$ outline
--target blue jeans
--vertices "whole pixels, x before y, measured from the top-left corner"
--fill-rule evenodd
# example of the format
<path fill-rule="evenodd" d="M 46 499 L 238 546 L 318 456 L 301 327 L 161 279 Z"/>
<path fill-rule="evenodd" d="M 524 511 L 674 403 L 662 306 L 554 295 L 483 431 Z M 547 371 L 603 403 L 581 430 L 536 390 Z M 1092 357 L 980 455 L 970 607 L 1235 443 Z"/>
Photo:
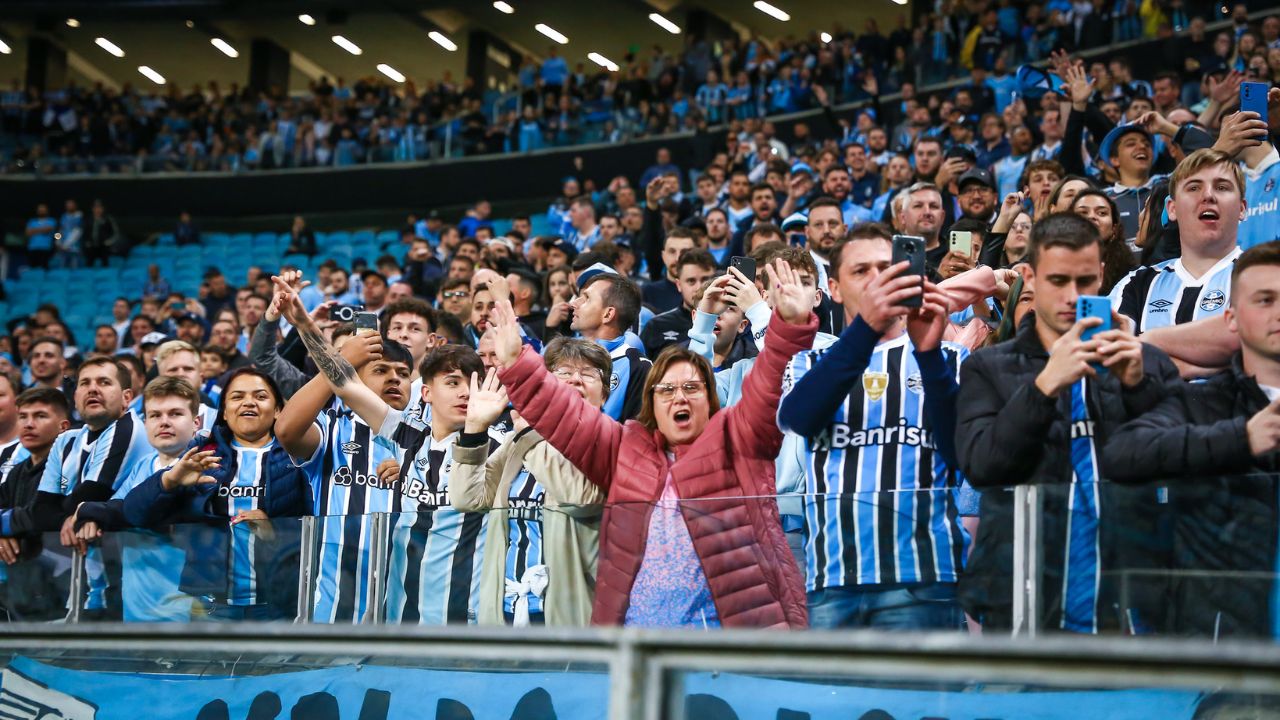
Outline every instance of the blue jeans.
<path fill-rule="evenodd" d="M 810 627 L 815 629 L 868 628 L 890 630 L 961 630 L 964 626 L 964 615 L 956 597 L 956 586 L 951 583 L 893 584 L 889 585 L 828 587 L 808 594 L 809 619 Z"/>

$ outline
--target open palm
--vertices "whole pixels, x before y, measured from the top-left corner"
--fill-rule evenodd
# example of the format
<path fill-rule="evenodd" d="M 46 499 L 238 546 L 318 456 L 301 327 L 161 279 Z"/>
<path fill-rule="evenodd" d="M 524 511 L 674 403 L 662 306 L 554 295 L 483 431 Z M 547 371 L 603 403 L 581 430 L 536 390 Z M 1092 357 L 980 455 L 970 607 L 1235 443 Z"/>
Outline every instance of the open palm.
<path fill-rule="evenodd" d="M 481 383 L 478 374 L 472 373 L 470 380 L 470 393 L 465 424 L 467 432 L 482 432 L 498 419 L 510 402 L 507 393 L 498 380 L 496 370 L 491 367 Z"/>
<path fill-rule="evenodd" d="M 799 274 L 787 263 L 779 259 L 771 265 L 766 265 L 765 270 L 770 280 L 770 291 L 774 299 L 774 307 L 784 320 L 793 324 L 805 324 L 813 307 L 817 289 L 804 285 Z"/>

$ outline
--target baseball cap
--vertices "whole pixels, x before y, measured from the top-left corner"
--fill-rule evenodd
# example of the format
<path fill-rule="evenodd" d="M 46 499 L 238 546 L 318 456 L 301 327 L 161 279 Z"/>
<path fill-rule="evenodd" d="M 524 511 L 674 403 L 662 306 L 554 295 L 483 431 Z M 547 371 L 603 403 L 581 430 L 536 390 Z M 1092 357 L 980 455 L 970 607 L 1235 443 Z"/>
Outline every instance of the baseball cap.
<path fill-rule="evenodd" d="M 944 156 L 944 160 L 958 158 L 976 164 L 977 161 L 976 154 L 972 148 L 966 145 L 954 145 L 945 151 Z"/>
<path fill-rule="evenodd" d="M 152 332 L 145 335 L 139 342 L 139 347 L 155 346 L 171 340 L 168 336 L 160 332 Z"/>
<path fill-rule="evenodd" d="M 607 274 L 618 275 L 617 271 L 611 267 L 603 263 L 596 263 L 581 271 L 577 278 L 577 285 L 580 290 L 590 280 L 594 277 L 603 274 Z"/>
<path fill-rule="evenodd" d="M 1098 158 L 1109 165 L 1113 150 L 1123 136 L 1132 133 L 1139 133 L 1145 136 L 1150 142 L 1154 142 L 1149 132 L 1140 125 L 1133 123 L 1122 123 L 1111 130 L 1104 138 L 1099 147 Z"/>
<path fill-rule="evenodd" d="M 990 171 L 981 168 L 975 167 L 962 174 L 958 180 L 957 187 L 962 190 L 966 184 L 976 182 L 981 184 L 993 190 L 998 189 Z"/>
<path fill-rule="evenodd" d="M 175 323 L 180 324 L 187 322 L 193 322 L 202 326 L 206 326 L 206 320 L 198 314 L 191 312 L 187 312 L 179 315 L 175 318 Z"/>
<path fill-rule="evenodd" d="M 496 237 L 489 240 L 485 243 L 486 247 L 489 247 L 497 245 L 505 247 L 511 252 L 515 252 L 515 246 L 509 237 L 502 236 Z"/>
<path fill-rule="evenodd" d="M 797 211 L 784 219 L 781 225 L 781 230 L 785 232 L 789 232 L 793 230 L 802 230 L 807 227 L 808 221 L 806 215 Z"/>
<path fill-rule="evenodd" d="M 558 250 L 566 255 L 571 262 L 579 253 L 578 249 L 573 244 L 559 238 L 550 248 L 553 249 Z"/>

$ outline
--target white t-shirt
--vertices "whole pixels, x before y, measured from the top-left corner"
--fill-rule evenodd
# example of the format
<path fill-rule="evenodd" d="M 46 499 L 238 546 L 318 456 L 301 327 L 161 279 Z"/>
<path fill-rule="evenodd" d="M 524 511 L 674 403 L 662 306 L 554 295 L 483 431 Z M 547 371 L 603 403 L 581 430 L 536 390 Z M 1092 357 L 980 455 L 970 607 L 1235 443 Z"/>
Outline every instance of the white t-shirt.
<path fill-rule="evenodd" d="M 1259 384 L 1259 386 L 1267 397 L 1269 402 L 1273 402 L 1278 398 L 1280 398 L 1280 387 L 1275 387 Z"/>

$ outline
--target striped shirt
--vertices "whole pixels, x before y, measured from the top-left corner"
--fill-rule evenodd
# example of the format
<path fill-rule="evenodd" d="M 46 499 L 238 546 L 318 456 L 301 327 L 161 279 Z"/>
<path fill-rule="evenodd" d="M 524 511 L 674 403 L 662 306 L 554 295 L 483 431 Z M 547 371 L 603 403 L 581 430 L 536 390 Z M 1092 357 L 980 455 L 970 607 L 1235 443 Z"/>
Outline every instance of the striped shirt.
<path fill-rule="evenodd" d="M 395 480 L 385 484 L 378 479 L 377 466 L 389 459 L 399 463 L 403 453 L 399 445 L 378 435 L 347 407 L 327 409 L 314 421 L 322 439 L 312 456 L 299 464 L 306 473 L 313 492 L 313 502 L 320 525 L 320 540 L 317 587 L 313 601 L 313 620 L 322 623 L 360 623 L 367 614 L 374 544 L 371 534 L 370 513 L 391 513 L 395 508 Z"/>
<path fill-rule="evenodd" d="M 9 474 L 13 468 L 30 456 L 29 451 L 20 444 L 19 440 L 16 436 L 13 440 L 0 446 L 0 485 L 7 479 Z"/>
<path fill-rule="evenodd" d="M 611 340 L 597 339 L 597 343 L 609 351 L 612 362 L 612 373 L 610 379 L 609 391 L 603 407 L 605 413 L 615 420 L 624 421 L 633 417 L 640 410 L 639 389 L 643 384 L 653 363 L 628 341 L 629 333 Z"/>
<path fill-rule="evenodd" d="M 121 545 L 121 591 L 124 622 L 186 622 L 191 618 L 192 598 L 180 591 L 181 576 L 187 560 L 185 551 L 173 543 L 169 530 L 133 529 L 118 535 Z M 155 473 L 168 467 L 168 463 L 162 462 L 160 454 L 153 450 L 151 454 L 135 464 L 128 477 L 122 482 L 113 499 L 122 499 L 131 490 Z M 171 532 L 183 533 L 184 529 L 179 527 Z"/>
<path fill-rule="evenodd" d="M 1181 258 L 1172 259 L 1153 266 L 1145 266 L 1132 271 L 1114 287 L 1110 295 L 1113 308 L 1134 321 L 1136 331 L 1140 333 L 1157 328 L 1186 323 L 1220 315 L 1230 302 L 1230 278 L 1236 258 L 1242 253 L 1238 246 L 1199 278 L 1193 277 L 1186 269 Z"/>
<path fill-rule="evenodd" d="M 229 527 L 229 545 L 226 555 L 228 560 L 225 595 L 227 604 L 236 606 L 253 605 L 266 601 L 259 599 L 258 555 L 257 538 L 250 523 L 241 523 Z M 219 488 L 218 497 L 225 500 L 227 517 L 232 520 L 241 512 L 259 509 L 267 485 L 265 457 L 277 442 L 273 437 L 270 442 L 261 448 L 246 447 L 233 440 L 232 445 L 236 453 L 236 474 L 230 483 Z"/>
<path fill-rule="evenodd" d="M 512 480 L 505 508 L 507 512 L 507 555 L 505 565 L 505 576 L 508 587 L 529 582 L 531 572 L 544 567 L 543 548 L 543 509 L 545 501 L 545 490 L 526 468 L 522 468 L 517 476 Z M 542 599 L 535 591 L 525 592 L 530 613 L 542 612 Z M 516 592 L 504 592 L 504 612 L 513 614 Z"/>
<path fill-rule="evenodd" d="M 430 428 L 422 429 L 406 420 L 401 412 L 391 410 L 379 433 L 384 438 L 400 444 L 405 453 L 396 499 L 396 515 L 392 530 L 386 601 L 386 622 L 434 624 L 475 623 L 477 616 L 484 536 L 488 513 L 465 513 L 454 510 L 450 502 L 447 479 L 453 466 L 452 454 L 457 432 L 440 441 L 433 438 Z"/>
<path fill-rule="evenodd" d="M 1096 633 L 1098 628 L 1098 601 L 1101 578 L 1100 551 L 1100 526 L 1101 500 L 1097 451 L 1093 435 L 1095 413 L 1089 408 L 1087 379 L 1082 379 L 1071 386 L 1071 446 L 1072 482 L 1068 510 L 1067 542 L 1064 554 L 1062 600 L 1062 629 L 1075 632 Z"/>
<path fill-rule="evenodd" d="M 957 499 L 963 476 L 947 465 L 938 453 L 924 406 L 924 390 L 920 371 L 906 334 L 876 346 L 864 371 L 824 430 L 816 437 L 804 438 L 802 459 L 806 483 L 804 503 L 806 591 L 813 592 L 829 587 L 902 583 L 955 582 L 962 567 L 969 536 L 958 521 Z M 825 355 L 831 340 L 793 358 L 784 376 L 783 387 L 785 395 Z M 959 345 L 943 343 L 947 365 L 956 373 L 969 351 Z"/>

